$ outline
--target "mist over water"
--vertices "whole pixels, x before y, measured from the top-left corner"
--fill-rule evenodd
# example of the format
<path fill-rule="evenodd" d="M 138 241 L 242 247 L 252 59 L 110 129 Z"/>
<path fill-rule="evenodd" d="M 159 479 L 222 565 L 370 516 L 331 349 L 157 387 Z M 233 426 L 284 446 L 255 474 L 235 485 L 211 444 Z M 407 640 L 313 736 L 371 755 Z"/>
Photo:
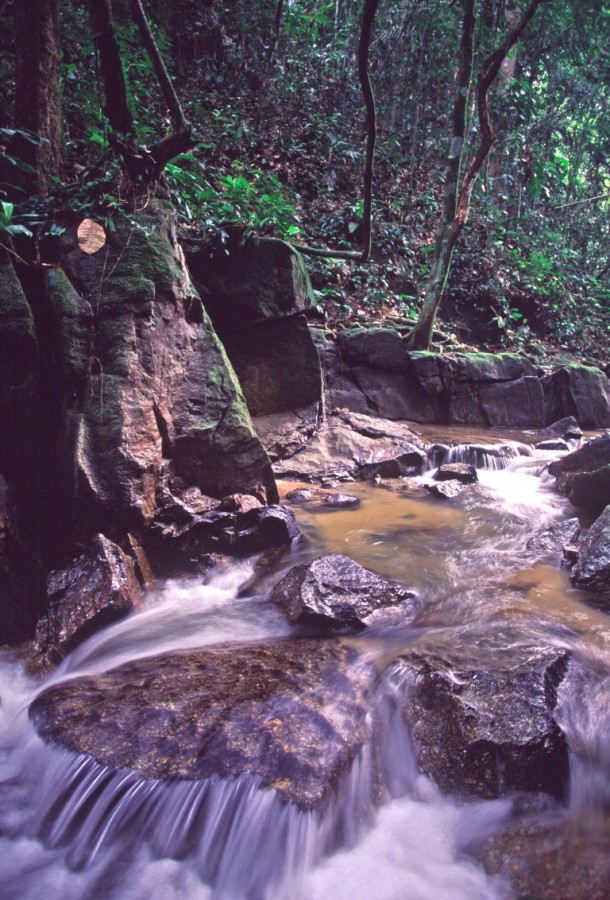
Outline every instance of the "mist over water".
<path fill-rule="evenodd" d="M 40 691 L 71 678 L 105 672 L 130 660 L 231 642 L 244 643 L 287 637 L 293 630 L 252 580 L 256 561 L 248 560 L 216 572 L 206 581 L 196 578 L 166 582 L 148 596 L 145 608 L 84 642 L 43 684 L 25 674 L 23 664 L 9 651 L 0 655 L 0 900 L 82 900 L 102 897 L 111 900 L 240 900 L 477 900 L 515 897 L 507 882 L 488 876 L 468 853 L 480 840 L 505 826 L 514 811 L 512 798 L 456 804 L 419 772 L 401 706 L 412 675 L 396 658 L 405 646 L 475 667 L 550 645 L 569 650 L 579 664 L 560 696 L 559 717 L 571 748 L 571 815 L 576 827 L 604 830 L 610 804 L 610 616 L 586 604 L 556 563 L 534 558 L 524 550 L 529 538 L 572 512 L 541 474 L 545 461 L 516 453 L 479 472 L 479 483 L 449 503 L 427 496 L 358 483 L 344 488 L 362 499 L 358 510 L 295 510 L 306 539 L 281 569 L 324 552 L 341 552 L 416 592 L 423 601 L 422 613 L 413 625 L 368 631 L 353 638 L 363 655 L 386 667 L 373 700 L 377 746 L 365 746 L 321 813 L 303 810 L 282 801 L 251 776 L 228 781 L 175 782 L 148 781 L 128 770 L 114 770 L 42 743 L 27 717 L 27 706 Z"/>

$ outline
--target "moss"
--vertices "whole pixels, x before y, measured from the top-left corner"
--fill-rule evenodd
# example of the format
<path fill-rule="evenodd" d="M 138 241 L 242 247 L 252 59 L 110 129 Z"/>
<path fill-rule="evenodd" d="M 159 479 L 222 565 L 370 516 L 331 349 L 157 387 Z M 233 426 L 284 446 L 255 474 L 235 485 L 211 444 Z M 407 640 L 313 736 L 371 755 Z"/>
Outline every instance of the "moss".
<path fill-rule="evenodd" d="M 35 339 L 35 330 L 34 321 L 31 309 L 20 282 L 10 262 L 0 265 L 0 329 L 5 330 L 8 326 L 12 331 L 16 330 L 24 336 L 28 336 Z"/>

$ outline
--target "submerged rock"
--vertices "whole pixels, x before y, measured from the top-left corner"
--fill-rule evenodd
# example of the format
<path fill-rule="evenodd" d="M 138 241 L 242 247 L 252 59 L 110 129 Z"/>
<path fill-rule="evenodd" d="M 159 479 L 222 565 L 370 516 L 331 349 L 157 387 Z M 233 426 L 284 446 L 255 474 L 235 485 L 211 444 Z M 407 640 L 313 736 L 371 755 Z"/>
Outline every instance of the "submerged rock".
<path fill-rule="evenodd" d="M 360 629 L 370 624 L 399 622 L 405 623 L 412 620 L 421 605 L 414 594 L 399 586 L 388 582 L 344 555 L 338 554 L 328 554 L 308 563 L 296 566 L 287 573 L 271 592 L 270 599 L 281 608 L 291 622 L 316 626 L 331 630 L 346 627 Z"/>
<path fill-rule="evenodd" d="M 30 716 L 43 739 L 78 754 L 83 752 L 104 765 L 133 769 L 145 779 L 204 779 L 213 776 L 229 779 L 244 774 L 258 776 L 263 786 L 274 789 L 281 797 L 306 809 L 318 808 L 336 789 L 339 777 L 347 771 L 359 750 L 370 736 L 369 695 L 376 678 L 375 666 L 342 641 L 287 640 L 264 644 L 236 645 L 134 661 L 108 673 L 77 679 L 47 690 L 30 706 Z"/>
<path fill-rule="evenodd" d="M 567 669 L 567 656 L 557 651 L 546 651 L 509 669 L 485 670 L 459 668 L 441 659 L 425 659 L 415 654 L 402 657 L 402 663 L 413 672 L 414 683 L 405 700 L 404 712 L 422 772 L 432 778 L 444 792 L 458 795 L 492 798 L 514 791 L 544 792 L 563 800 L 566 795 L 569 768 L 567 742 L 553 716 L 557 688 Z"/>
<path fill-rule="evenodd" d="M 578 559 L 571 575 L 571 581 L 577 587 L 593 593 L 597 599 L 603 602 L 604 608 L 610 608 L 610 504 L 605 509 L 582 539 L 579 550 Z"/>
<path fill-rule="evenodd" d="M 97 631 L 131 612 L 141 601 L 140 587 L 135 573 L 134 562 L 115 544 L 100 534 L 92 538 L 88 551 L 63 570 L 51 572 L 48 577 L 49 608 L 47 614 L 38 624 L 35 641 L 36 648 L 48 664 L 56 664 L 81 642 Z"/>

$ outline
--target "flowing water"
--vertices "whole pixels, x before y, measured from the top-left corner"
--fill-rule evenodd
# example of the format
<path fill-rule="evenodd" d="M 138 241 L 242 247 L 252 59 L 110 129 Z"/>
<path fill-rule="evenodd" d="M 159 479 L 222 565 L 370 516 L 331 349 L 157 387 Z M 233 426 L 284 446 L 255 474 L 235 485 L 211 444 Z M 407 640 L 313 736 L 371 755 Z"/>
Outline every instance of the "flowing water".
<path fill-rule="evenodd" d="M 264 789 L 254 777 L 191 783 L 145 781 L 129 770 L 117 771 L 42 744 L 27 717 L 27 707 L 37 693 L 68 678 L 104 672 L 130 660 L 175 650 L 286 637 L 292 629 L 267 599 L 268 584 L 253 579 L 254 561 L 244 561 L 210 577 L 168 582 L 149 596 L 144 609 L 84 642 L 43 685 L 26 675 L 22 664 L 9 652 L 0 655 L 0 894 L 1 900 L 186 899 L 300 900 L 471 900 L 517 896 L 508 881 L 488 875 L 468 852 L 484 838 L 502 829 L 514 814 L 514 799 L 460 803 L 444 796 L 419 772 L 400 704 L 413 675 L 394 658 L 408 645 L 471 668 L 510 661 L 549 646 L 568 650 L 575 661 L 569 691 L 560 692 L 559 718 L 571 750 L 571 797 L 568 811 L 553 813 L 580 833 L 604 835 L 610 799 L 610 617 L 587 602 L 555 560 L 537 558 L 525 550 L 526 542 L 544 528 L 571 515 L 569 504 L 554 491 L 542 460 L 515 444 L 500 454 L 454 447 L 450 457 L 477 461 L 480 482 L 449 503 L 414 491 L 395 491 L 365 483 L 340 487 L 362 499 L 358 509 L 325 511 L 301 507 L 296 512 L 305 538 L 275 572 L 275 579 L 290 566 L 326 551 L 340 552 L 417 592 L 424 606 L 413 626 L 369 631 L 352 639 L 363 653 L 387 666 L 374 700 L 381 731 L 374 766 L 370 747 L 365 746 L 323 813 L 301 811 Z M 371 779 L 379 780 L 381 803 L 371 804 Z"/>

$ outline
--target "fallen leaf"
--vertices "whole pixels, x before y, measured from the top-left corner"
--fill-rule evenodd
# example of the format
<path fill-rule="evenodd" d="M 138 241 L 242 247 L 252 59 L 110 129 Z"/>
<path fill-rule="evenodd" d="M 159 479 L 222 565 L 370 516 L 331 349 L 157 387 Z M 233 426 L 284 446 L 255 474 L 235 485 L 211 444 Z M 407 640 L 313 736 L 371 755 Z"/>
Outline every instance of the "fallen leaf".
<path fill-rule="evenodd" d="M 93 254 L 102 248 L 106 242 L 106 234 L 103 227 L 99 224 L 90 219 L 84 219 L 80 224 L 77 231 L 78 242 L 81 250 L 88 254 Z"/>

